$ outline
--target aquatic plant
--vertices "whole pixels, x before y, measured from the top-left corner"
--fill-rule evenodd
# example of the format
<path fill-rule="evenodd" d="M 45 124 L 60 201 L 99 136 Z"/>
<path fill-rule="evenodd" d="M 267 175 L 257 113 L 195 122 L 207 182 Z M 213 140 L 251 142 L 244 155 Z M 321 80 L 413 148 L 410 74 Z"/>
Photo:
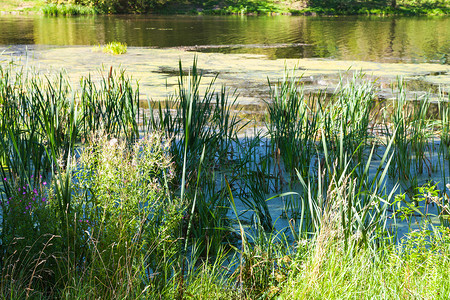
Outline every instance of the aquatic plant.
<path fill-rule="evenodd" d="M 214 78 L 202 94 L 200 91 L 201 73 L 197 68 L 196 59 L 187 75 L 180 61 L 179 68 L 179 76 L 177 93 L 175 98 L 171 98 L 162 103 L 156 103 L 152 109 L 148 122 L 149 127 L 153 130 L 164 132 L 165 137 L 172 140 L 169 151 L 173 159 L 178 180 L 173 188 L 180 189 L 181 197 L 189 202 L 188 221 L 193 224 L 187 234 L 193 234 L 193 240 L 197 242 L 203 251 L 209 248 L 217 250 L 220 244 L 229 237 L 227 194 L 224 188 L 224 174 L 238 164 L 234 161 L 233 147 L 240 125 L 236 115 L 232 115 L 231 110 L 234 100 L 229 101 L 229 93 L 223 86 L 219 93 L 214 90 Z M 228 168 L 223 168 L 226 164 Z"/>
<path fill-rule="evenodd" d="M 126 43 L 116 42 L 118 41 L 112 41 L 114 42 L 109 42 L 109 43 L 103 46 L 99 46 L 99 47 L 103 53 L 105 53 L 117 55 L 125 54 L 127 51 L 127 47 Z"/>
<path fill-rule="evenodd" d="M 273 87 L 269 81 L 271 99 L 267 102 L 268 117 L 267 126 L 273 146 L 273 155 L 276 161 L 277 175 L 281 181 L 283 177 L 283 171 L 281 167 L 281 159 L 284 166 L 291 176 L 295 176 L 295 169 L 299 169 L 302 174 L 306 174 L 309 169 L 310 162 L 316 151 L 316 143 L 320 122 L 320 102 L 320 94 L 317 101 L 314 97 L 306 100 L 298 78 L 291 76 L 286 72 L 283 79 Z M 317 104 L 317 107 L 309 108 L 308 103 Z"/>
<path fill-rule="evenodd" d="M 85 117 L 92 112 L 86 108 L 86 98 L 79 98 L 67 81 L 64 72 L 56 77 L 43 78 L 37 74 L 10 67 L 0 69 L 1 76 L 0 83 L 0 126 L 2 134 L 0 141 L 0 153 L 2 164 L 1 172 L 2 176 L 1 195 L 2 230 L 1 234 L 2 258 L 7 257 L 20 245 L 30 245 L 36 237 L 49 233 L 56 234 L 63 238 L 58 242 L 61 248 L 70 236 L 67 214 L 71 214 L 72 184 L 73 157 L 76 153 L 74 144 L 87 140 L 94 130 L 103 130 L 108 134 L 116 134 L 120 138 L 123 132 L 127 141 L 134 141 L 137 126 L 136 119 L 132 117 L 133 124 L 126 124 L 126 111 L 133 108 L 133 104 L 123 100 L 124 108 L 121 112 L 100 110 L 103 106 L 96 94 L 89 98 L 91 111 L 102 111 L 102 116 L 98 118 L 96 125 L 85 123 Z M 47 194 L 45 204 L 52 199 L 52 207 L 35 202 L 39 195 L 34 195 L 38 184 L 38 178 L 48 186 L 52 180 L 52 191 L 41 191 Z M 108 79 L 111 100 L 114 93 L 115 73 L 111 71 Z M 85 79 L 86 85 L 102 94 L 102 88 L 98 89 L 90 79 Z M 16 237 L 20 243 L 15 242 L 13 248 L 8 247 Z M 126 90 L 129 83 L 122 81 L 121 85 Z M 108 126 L 104 125 L 103 120 L 108 122 Z M 32 258 L 35 253 L 28 252 Z M 131 99 L 124 96 L 123 99 Z M 18 214 L 22 214 L 19 219 Z"/>
<path fill-rule="evenodd" d="M 92 133 L 102 130 L 107 134 L 111 136 L 118 137 L 124 136 L 128 142 L 134 141 L 139 135 L 139 128 L 138 119 L 143 117 L 143 112 L 139 105 L 139 84 L 133 85 L 132 79 L 125 75 L 125 70 L 116 70 L 111 67 L 109 70 L 102 70 L 100 83 L 96 83 L 90 76 L 84 77 L 80 79 L 81 91 L 79 91 L 81 113 L 80 114 L 81 119 L 79 124 L 81 133 L 83 139 L 87 139 Z"/>
<path fill-rule="evenodd" d="M 397 89 L 396 96 L 392 104 L 393 111 L 388 118 L 385 112 L 385 129 L 387 136 L 394 138 L 395 142 L 393 162 L 390 166 L 390 176 L 398 178 L 409 184 L 405 189 L 414 190 L 416 183 L 416 174 L 422 174 L 425 169 L 430 177 L 434 167 L 431 162 L 431 156 L 434 132 L 433 128 L 436 122 L 429 119 L 427 115 L 429 110 L 430 102 L 427 95 L 421 98 L 411 101 L 407 99 L 406 84 L 400 77 L 397 84 Z"/>

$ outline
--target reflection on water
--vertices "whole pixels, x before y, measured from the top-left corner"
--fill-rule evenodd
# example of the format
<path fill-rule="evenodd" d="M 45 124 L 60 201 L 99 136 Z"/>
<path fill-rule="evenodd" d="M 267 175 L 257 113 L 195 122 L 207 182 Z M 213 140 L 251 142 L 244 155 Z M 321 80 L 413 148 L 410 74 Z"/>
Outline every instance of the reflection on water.
<path fill-rule="evenodd" d="M 445 62 L 450 54 L 450 17 L 320 17 L 290 16 L 262 17 L 228 16 L 220 17 L 198 16 L 106 16 L 67 18 L 60 18 L 37 16 L 0 16 L 0 44 L 6 45 L 19 44 L 58 45 L 91 45 L 102 44 L 115 40 L 125 42 L 130 46 L 159 47 L 169 47 L 200 46 L 196 51 L 232 53 L 250 53 L 263 54 L 273 58 L 301 58 L 320 57 L 351 60 L 367 60 L 385 62 L 421 62 L 426 61 Z M 203 47 L 212 44 L 216 47 Z M 216 45 L 227 45 L 220 48 Z M 283 45 L 276 48 L 276 44 Z"/>

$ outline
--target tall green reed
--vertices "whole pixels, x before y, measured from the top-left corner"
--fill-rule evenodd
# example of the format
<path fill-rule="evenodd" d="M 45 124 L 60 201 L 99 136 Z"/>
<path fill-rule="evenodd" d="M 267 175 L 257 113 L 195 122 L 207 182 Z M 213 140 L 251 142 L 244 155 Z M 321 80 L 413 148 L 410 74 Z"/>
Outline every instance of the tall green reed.
<path fill-rule="evenodd" d="M 329 103 L 322 111 L 323 120 L 321 124 L 325 136 L 326 150 L 332 161 L 337 160 L 337 168 L 343 171 L 346 163 L 342 154 L 344 153 L 343 148 L 348 153 L 352 153 L 352 162 L 353 166 L 360 165 L 365 157 L 365 151 L 369 138 L 370 126 L 374 125 L 371 121 L 373 110 L 376 88 L 373 82 L 366 79 L 364 73 L 356 72 L 353 77 L 345 82 L 342 77 L 333 95 L 330 98 Z"/>
<path fill-rule="evenodd" d="M 273 146 L 274 159 L 278 170 L 276 176 L 282 181 L 284 169 L 293 177 L 295 174 L 294 169 L 299 169 L 302 174 L 307 174 L 309 163 L 315 152 L 316 144 L 315 144 L 320 122 L 318 110 L 315 111 L 309 107 L 298 78 L 289 75 L 286 71 L 283 79 L 273 86 L 269 83 L 271 97 L 267 104 L 268 118 L 267 126 Z"/>
<path fill-rule="evenodd" d="M 433 168 L 430 157 L 427 157 L 427 151 L 431 157 L 432 148 L 434 143 L 432 139 L 434 134 L 433 129 L 434 122 L 431 122 L 427 115 L 430 107 L 429 95 L 425 94 L 422 98 L 417 99 L 414 107 L 414 111 L 411 122 L 411 149 L 415 156 L 415 168 L 417 173 L 422 174 L 425 167 L 430 177 L 433 170 Z"/>
<path fill-rule="evenodd" d="M 393 111 L 390 117 L 389 123 L 386 121 L 386 131 L 388 136 L 394 139 L 395 143 L 393 161 L 390 167 L 390 176 L 395 177 L 398 173 L 398 177 L 404 179 L 411 180 L 411 158 L 409 154 L 409 128 L 408 119 L 410 119 L 411 113 L 408 108 L 407 103 L 405 87 L 402 81 L 399 78 L 398 89 L 393 105 Z M 391 123 L 392 128 L 388 128 Z M 384 119 L 387 119 L 386 115 Z"/>
<path fill-rule="evenodd" d="M 0 83 L 0 128 L 1 132 L 0 147 L 2 183 L 1 187 L 2 227 L 1 235 L 2 257 L 6 257 L 15 250 L 10 241 L 17 237 L 30 237 L 30 233 L 39 234 L 51 233 L 61 235 L 64 242 L 59 242 L 61 251 L 73 237 L 72 198 L 72 172 L 76 165 L 73 161 L 77 144 L 85 139 L 97 130 L 105 130 L 106 134 L 131 141 L 137 138 L 138 132 L 135 116 L 138 112 L 136 98 L 129 79 L 115 75 L 112 70 L 99 89 L 91 79 L 83 79 L 84 84 L 99 93 L 88 98 L 80 97 L 76 90 L 70 85 L 66 74 L 62 73 L 54 77 L 45 77 L 31 71 L 10 66 L 0 69 L 1 76 Z M 27 195 L 36 193 L 36 196 L 27 200 L 25 215 L 26 219 L 38 218 L 27 227 L 25 222 L 16 226 L 13 216 L 16 209 L 12 209 Z M 39 206 L 40 212 L 34 208 L 41 183 L 50 185 L 50 180 L 54 181 L 51 188 L 48 192 L 55 201 L 56 207 L 46 209 L 48 197 Z M 95 124 L 89 124 L 87 120 L 92 111 L 102 112 Z M 121 103 L 113 109 L 104 109 L 104 102 L 99 95 L 103 95 L 108 100 L 111 108 L 114 100 Z M 23 195 L 16 197 L 18 188 Z M 15 228 L 13 235 L 8 228 Z M 27 238 L 23 242 L 30 243 Z"/>
<path fill-rule="evenodd" d="M 389 117 L 385 114 L 385 126 L 386 137 L 394 139 L 393 156 L 393 160 L 389 167 L 389 176 L 395 179 L 399 179 L 408 195 L 409 199 L 413 199 L 418 188 L 417 175 L 423 173 L 426 169 L 428 176 L 431 176 L 435 169 L 432 163 L 432 157 L 434 146 L 434 137 L 435 135 L 434 128 L 437 122 L 429 117 L 430 101 L 428 94 L 412 100 L 408 98 L 408 94 L 406 90 L 406 84 L 400 77 L 398 80 L 396 93 L 392 103 L 392 112 Z"/>
<path fill-rule="evenodd" d="M 227 171 L 232 170 L 235 164 L 233 147 L 236 136 L 241 124 L 231 110 L 235 100 L 229 100 L 228 92 L 223 86 L 219 93 L 214 90 L 214 79 L 204 87 L 201 82 L 202 77 L 195 60 L 187 75 L 179 62 L 179 76 L 176 97 L 167 99 L 164 103 L 158 103 L 151 113 L 149 123 L 153 131 L 162 131 L 168 139 L 172 139 L 170 151 L 174 161 L 176 173 L 180 175 L 181 181 L 176 183 L 180 189 L 181 196 L 190 202 L 188 217 L 189 222 L 193 222 L 192 229 L 189 233 L 194 235 L 194 240 L 201 243 L 204 250 L 214 245 L 213 248 L 218 249 L 223 240 L 228 234 L 224 228 L 228 228 L 226 215 L 228 211 L 227 198 L 224 187 L 224 175 Z"/>
<path fill-rule="evenodd" d="M 323 218 L 328 219 L 331 215 L 323 216 L 329 213 L 339 220 L 339 226 L 346 249 L 351 249 L 357 246 L 376 247 L 381 235 L 388 234 L 387 227 L 388 209 L 391 205 L 396 186 L 389 192 L 386 188 L 386 175 L 393 156 L 389 151 L 393 142 L 392 138 L 374 174 L 370 174 L 371 165 L 374 154 L 374 146 L 370 152 L 367 159 L 361 167 L 354 165 L 352 156 L 358 157 L 359 147 L 352 153 L 343 147 L 344 140 L 340 137 L 338 147 L 340 153 L 332 156 L 328 154 L 325 134 L 322 138 L 324 149 L 324 165 L 320 166 L 317 176 L 310 176 L 304 178 L 297 172 L 302 188 L 300 195 L 302 205 L 301 209 L 300 218 L 296 221 L 298 230 L 292 233 L 299 239 L 316 234 L 321 230 Z M 340 162 L 344 163 L 343 169 L 339 167 Z"/>
<path fill-rule="evenodd" d="M 82 137 L 86 139 L 93 132 L 101 130 L 114 137 L 123 137 L 130 143 L 139 137 L 139 128 L 137 118 L 141 115 L 141 110 L 139 106 L 139 86 L 133 87 L 132 80 L 126 76 L 124 70 L 115 70 L 111 67 L 106 75 L 103 73 L 100 83 L 96 84 L 93 80 L 90 75 L 81 79 L 80 104 L 83 113 L 80 122 Z"/>

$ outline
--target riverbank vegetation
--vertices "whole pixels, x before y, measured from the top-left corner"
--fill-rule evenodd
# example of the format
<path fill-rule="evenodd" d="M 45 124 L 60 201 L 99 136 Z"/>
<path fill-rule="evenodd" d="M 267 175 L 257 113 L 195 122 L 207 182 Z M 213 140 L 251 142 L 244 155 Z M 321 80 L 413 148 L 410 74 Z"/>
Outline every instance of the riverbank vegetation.
<path fill-rule="evenodd" d="M 197 14 L 220 15 L 235 14 L 250 15 L 285 14 L 308 15 L 438 15 L 446 15 L 450 13 L 450 0 L 378 0 L 368 1 L 346 0 L 331 0 L 323 1 L 311 0 L 289 1 L 255 0 L 199 1 L 195 0 L 185 1 L 157 0 L 134 1 L 111 0 L 106 1 L 98 0 L 9 0 L 5 0 L 0 5 L 0 11 L 41 11 L 44 15 L 55 16 L 64 16 L 106 14 L 121 14 L 125 13 L 136 14 L 154 13 L 159 14 Z"/>
<path fill-rule="evenodd" d="M 3 298 L 106 298 L 110 299 L 191 298 L 253 299 L 260 298 L 326 299 L 353 296 L 448 298 L 450 291 L 448 276 L 450 242 L 448 235 L 449 117 L 448 96 L 440 95 L 434 116 L 428 113 L 431 103 L 428 95 L 407 102 L 405 84 L 401 81 L 393 86 L 396 96 L 393 102 L 377 102 L 377 85 L 359 73 L 342 80 L 334 93 L 306 94 L 296 76 L 289 73 L 280 82 L 271 82 L 264 129 L 256 127 L 247 135 L 251 121 L 241 120 L 235 104 L 236 97 L 225 88 L 217 88 L 213 80 L 206 90 L 200 90 L 201 75 L 195 63 L 187 70 L 181 65 L 176 93 L 163 102 L 147 103 L 149 110 L 144 110 L 138 87 L 123 71 L 103 70 L 99 81 L 90 75 L 81 79 L 78 86 L 71 84 L 64 73 L 47 77 L 9 65 L 0 68 L 0 118 L 1 206 L 0 290 Z M 402 219 L 406 226 L 420 225 L 405 235 L 399 233 L 397 225 Z M 275 215 L 272 208 L 274 202 L 283 205 L 282 215 Z M 430 173 L 428 183 L 419 182 L 418 175 Z M 285 221 L 283 229 L 275 224 Z M 431 179 L 442 178 L 438 184 Z"/>
<path fill-rule="evenodd" d="M 50 3 L 45 5 L 41 9 L 42 13 L 47 16 L 68 16 L 89 15 L 93 15 L 97 14 L 97 10 L 91 6 L 87 6 L 76 4 L 60 4 Z"/>
<path fill-rule="evenodd" d="M 49 6 L 59 11 L 62 16 L 66 10 L 65 6 L 73 7 L 79 7 L 78 12 L 87 14 L 91 14 L 93 10 L 101 14 L 118 13 L 147 13 L 210 14 L 215 15 L 238 14 L 244 15 L 251 14 L 286 14 L 309 15 L 353 15 L 357 14 L 368 15 L 439 15 L 450 14 L 450 2 L 446 0 L 431 0 L 427 1 L 411 0 L 376 0 L 372 1 L 340 0 L 317 1 L 313 0 L 290 1 L 254 0 L 202 1 L 191 0 L 186 2 L 149 0 L 145 1 L 129 1 L 125 2 L 120 0 L 105 1 L 91 0 L 78 0 L 65 3 L 60 1 L 54 1 L 60 5 L 48 4 L 43 9 L 44 14 Z"/>

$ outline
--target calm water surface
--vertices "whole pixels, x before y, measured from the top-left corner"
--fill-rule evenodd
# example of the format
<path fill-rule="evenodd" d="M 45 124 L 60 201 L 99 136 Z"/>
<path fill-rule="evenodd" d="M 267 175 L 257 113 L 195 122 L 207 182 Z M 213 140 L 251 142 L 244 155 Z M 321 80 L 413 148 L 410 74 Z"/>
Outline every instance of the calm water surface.
<path fill-rule="evenodd" d="M 0 45 L 92 45 L 103 44 L 114 40 L 125 42 L 130 46 L 149 47 L 179 47 L 198 51 L 232 53 L 249 53 L 264 54 L 272 58 L 327 58 L 351 60 L 364 60 L 384 62 L 423 62 L 450 63 L 450 17 L 319 17 L 289 16 L 261 17 L 232 16 L 220 17 L 198 16 L 105 16 L 65 18 L 37 16 L 17 16 L 5 15 L 0 17 Z"/>

